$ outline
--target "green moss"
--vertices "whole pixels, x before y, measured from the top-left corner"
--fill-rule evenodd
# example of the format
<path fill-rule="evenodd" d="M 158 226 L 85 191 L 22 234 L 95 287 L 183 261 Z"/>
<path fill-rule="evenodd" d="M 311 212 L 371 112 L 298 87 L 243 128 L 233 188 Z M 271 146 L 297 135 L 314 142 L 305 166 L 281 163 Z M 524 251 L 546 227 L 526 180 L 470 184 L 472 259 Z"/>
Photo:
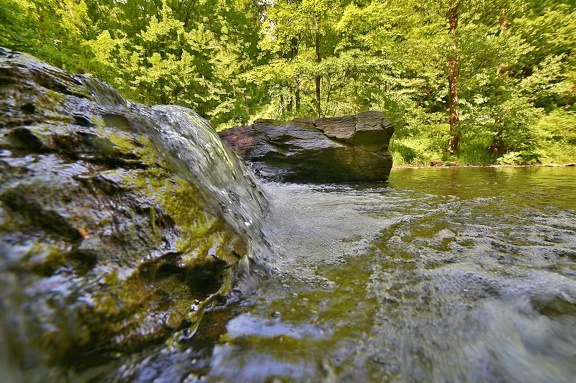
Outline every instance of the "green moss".
<path fill-rule="evenodd" d="M 147 169 L 134 171 L 125 177 L 125 181 L 129 184 L 140 194 L 153 196 L 154 200 L 174 221 L 179 231 L 181 237 L 177 242 L 177 251 L 183 253 L 182 259 L 188 266 L 204 259 L 210 254 L 234 263 L 236 259 L 230 255 L 232 247 L 240 254 L 246 253 L 244 249 L 239 249 L 242 245 L 225 225 L 223 219 L 209 211 L 203 202 L 204 200 L 200 194 L 190 182 L 167 171 L 171 166 L 158 155 L 149 137 L 139 136 L 136 141 L 129 133 L 116 132 L 107 136 L 121 153 L 133 153 L 141 161 L 148 165 Z M 150 211 L 150 225 L 153 232 L 156 237 L 158 233 L 156 226 L 156 210 L 152 207 Z"/>
<path fill-rule="evenodd" d="M 39 242 L 36 242 L 31 245 L 24 257 L 24 259 L 27 265 L 41 274 L 49 275 L 54 270 L 63 264 L 65 260 L 64 253 L 65 255 L 65 249 L 61 246 L 55 244 Z"/>
<path fill-rule="evenodd" d="M 112 144 L 114 151 L 123 155 L 131 154 L 146 162 L 150 162 L 152 159 L 152 154 L 137 145 L 134 138 L 131 134 L 117 130 L 113 130 L 108 128 L 101 128 L 96 131 L 97 134 L 107 138 L 108 142 Z M 107 149 L 106 151 L 111 151 L 111 149 Z"/>

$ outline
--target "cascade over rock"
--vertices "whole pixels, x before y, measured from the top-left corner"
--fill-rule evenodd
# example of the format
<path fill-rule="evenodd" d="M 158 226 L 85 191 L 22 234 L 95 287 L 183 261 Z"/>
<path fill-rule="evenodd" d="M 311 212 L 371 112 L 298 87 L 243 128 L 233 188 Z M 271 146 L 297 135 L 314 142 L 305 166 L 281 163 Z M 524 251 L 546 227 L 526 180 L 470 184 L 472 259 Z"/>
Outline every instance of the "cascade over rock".
<path fill-rule="evenodd" d="M 109 86 L 87 76 L 70 75 L 24 54 L 0 48 L 0 334 L 0 369 L 6 373 L 17 366 L 24 368 L 22 381 L 38 381 L 38 367 L 58 363 L 77 367 L 97 356 L 125 354 L 169 338 L 193 334 L 204 309 L 229 291 L 239 277 L 268 252 L 262 237 L 261 219 L 266 211 L 266 202 L 250 173 L 233 152 L 224 146 L 212 128 L 191 110 L 173 106 L 146 107 L 125 100 Z"/>
<path fill-rule="evenodd" d="M 220 138 L 245 160 L 262 178 L 290 182 L 345 182 L 368 181 L 387 181 L 392 167 L 392 157 L 388 149 L 390 139 L 394 131 L 393 127 L 380 111 L 367 111 L 356 115 L 330 118 L 320 118 L 315 121 L 308 119 L 296 119 L 288 123 L 282 123 L 272 120 L 256 120 L 251 126 L 241 126 L 219 132 Z"/>

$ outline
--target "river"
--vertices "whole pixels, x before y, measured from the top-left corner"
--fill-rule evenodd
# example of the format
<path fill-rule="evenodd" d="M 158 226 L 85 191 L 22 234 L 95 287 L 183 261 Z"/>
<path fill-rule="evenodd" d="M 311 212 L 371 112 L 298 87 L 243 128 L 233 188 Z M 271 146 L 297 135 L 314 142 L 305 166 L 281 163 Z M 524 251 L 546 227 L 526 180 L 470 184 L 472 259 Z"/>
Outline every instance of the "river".
<path fill-rule="evenodd" d="M 189 340 L 180 340 L 138 357 L 116 370 L 110 381 L 208 382 L 574 382 L 576 368 L 576 168 L 533 168 L 393 169 L 389 185 L 308 185 L 267 183 L 262 186 L 271 203 L 268 234 L 276 256 L 271 259 L 272 275 L 268 282 L 225 309 L 207 313 L 204 326 Z"/>

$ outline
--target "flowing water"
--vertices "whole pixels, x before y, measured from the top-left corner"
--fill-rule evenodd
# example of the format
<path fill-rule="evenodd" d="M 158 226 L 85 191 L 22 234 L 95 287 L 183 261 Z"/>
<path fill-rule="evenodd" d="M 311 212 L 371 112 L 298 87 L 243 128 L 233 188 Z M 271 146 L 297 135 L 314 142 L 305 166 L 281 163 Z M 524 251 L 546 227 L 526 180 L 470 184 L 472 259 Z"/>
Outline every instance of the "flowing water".
<path fill-rule="evenodd" d="M 204 326 L 191 340 L 180 339 L 129 361 L 115 371 L 110 381 L 160 382 L 574 382 L 576 372 L 576 168 L 451 168 L 447 169 L 394 169 L 388 185 L 320 185 L 268 184 L 262 185 L 270 201 L 269 234 L 276 255 L 271 262 L 272 278 L 256 292 L 244 296 L 237 304 L 207 314 Z"/>

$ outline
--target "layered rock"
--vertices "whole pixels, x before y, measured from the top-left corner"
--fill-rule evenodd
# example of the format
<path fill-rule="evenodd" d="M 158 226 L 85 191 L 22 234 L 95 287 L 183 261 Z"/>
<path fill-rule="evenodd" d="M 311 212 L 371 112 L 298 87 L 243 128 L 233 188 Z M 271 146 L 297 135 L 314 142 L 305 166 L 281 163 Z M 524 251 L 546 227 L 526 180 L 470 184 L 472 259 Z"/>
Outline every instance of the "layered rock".
<path fill-rule="evenodd" d="M 281 123 L 271 120 L 256 120 L 253 125 L 237 127 L 219 132 L 221 139 L 246 161 L 262 178 L 290 182 L 330 182 L 387 181 L 392 165 L 392 157 L 388 149 L 389 142 L 394 130 L 390 122 L 379 111 L 367 111 L 356 115 L 331 118 L 321 118 L 315 121 L 307 119 L 296 119 L 288 123 Z"/>
<path fill-rule="evenodd" d="M 123 100 L 118 93 L 104 84 L 85 76 L 73 76 L 22 54 L 0 48 L 0 345 L 0 369 L 6 373 L 16 366 L 23 367 L 21 380 L 36 381 L 39 366 L 57 363 L 80 368 L 85 363 L 101 363 L 106 357 L 134 351 L 172 336 L 193 333 L 205 306 L 229 291 L 239 268 L 246 269 L 261 234 L 259 218 L 264 212 L 265 202 L 245 166 L 222 144 L 213 130 L 191 110 L 175 107 L 146 107 Z"/>

